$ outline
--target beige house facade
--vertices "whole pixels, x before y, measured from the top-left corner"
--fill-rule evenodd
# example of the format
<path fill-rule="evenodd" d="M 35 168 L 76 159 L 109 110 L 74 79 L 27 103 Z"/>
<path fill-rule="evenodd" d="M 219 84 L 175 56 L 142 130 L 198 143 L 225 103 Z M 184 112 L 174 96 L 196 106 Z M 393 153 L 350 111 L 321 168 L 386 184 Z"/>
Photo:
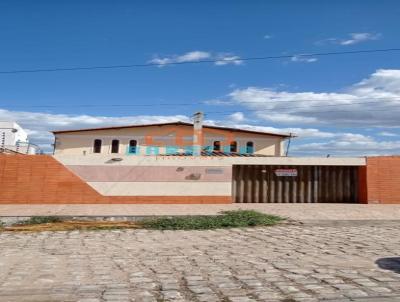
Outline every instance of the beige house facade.
<path fill-rule="evenodd" d="M 28 178 L 8 177 L 16 183 L 1 189 L 5 192 L 0 197 L 0 202 L 12 197 L 14 202 L 26 202 L 27 198 L 34 203 L 46 202 L 51 203 L 172 203 L 180 204 L 193 203 L 271 203 L 358 202 L 365 199 L 365 158 L 309 158 L 285 156 L 286 144 L 290 136 L 286 135 L 232 128 L 202 125 L 198 127 L 195 119 L 195 125 L 181 122 L 86 129 L 55 131 L 55 154 L 32 157 L 26 156 L 19 158 L 20 162 L 9 160 L 12 156 L 3 156 L 3 162 L 8 162 L 6 166 L 15 165 L 15 175 L 19 175 L 18 168 L 23 166 L 25 174 L 33 177 L 32 181 Z M 21 194 L 13 191 L 19 181 L 24 189 Z M 199 147 L 200 153 L 195 152 L 195 147 Z M 37 193 L 27 195 L 26 191 Z M 38 181 L 42 181 L 39 188 Z"/>
<path fill-rule="evenodd" d="M 54 149 L 54 155 L 82 155 L 99 154 L 106 155 L 110 154 L 121 155 L 172 155 L 189 154 L 194 151 L 193 132 L 193 124 L 181 122 L 170 123 L 99 128 L 74 130 L 54 131 L 55 138 Z M 251 154 L 269 156 L 283 156 L 285 152 L 285 141 L 291 136 L 284 134 L 278 134 L 224 127 L 210 126 L 203 126 L 199 144 L 203 153 L 213 153 Z"/>

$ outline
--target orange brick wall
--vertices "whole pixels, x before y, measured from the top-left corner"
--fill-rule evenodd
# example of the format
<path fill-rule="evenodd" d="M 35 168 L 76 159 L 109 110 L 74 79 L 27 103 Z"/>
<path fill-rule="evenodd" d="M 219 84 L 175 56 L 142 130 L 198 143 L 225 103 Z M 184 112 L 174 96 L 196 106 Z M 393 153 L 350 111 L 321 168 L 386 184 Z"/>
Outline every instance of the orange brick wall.
<path fill-rule="evenodd" d="M 366 168 L 360 170 L 360 192 L 361 202 L 366 203 L 376 203 L 391 204 L 400 203 L 400 156 L 384 156 L 380 157 L 367 157 L 367 164 Z"/>
<path fill-rule="evenodd" d="M 8 155 L 2 154 L 0 158 L 0 204 L 23 204 L 56 203 L 60 204 L 67 203 L 75 204 L 82 203 L 146 203 L 161 204 L 166 203 L 173 204 L 208 203 L 231 203 L 231 196 L 105 196 L 101 195 L 68 169 L 50 156 Z M 389 156 L 385 157 L 367 157 L 367 167 L 360 167 L 359 179 L 360 183 L 360 202 L 367 203 L 400 203 L 400 156 Z"/>
<path fill-rule="evenodd" d="M 165 203 L 174 204 L 207 203 L 231 203 L 231 196 L 105 196 L 101 195 L 68 169 L 52 157 L 47 155 L 3 155 L 0 155 L 0 204 L 36 204 L 43 203 L 52 204 L 105 203 L 146 203 L 161 204 Z"/>

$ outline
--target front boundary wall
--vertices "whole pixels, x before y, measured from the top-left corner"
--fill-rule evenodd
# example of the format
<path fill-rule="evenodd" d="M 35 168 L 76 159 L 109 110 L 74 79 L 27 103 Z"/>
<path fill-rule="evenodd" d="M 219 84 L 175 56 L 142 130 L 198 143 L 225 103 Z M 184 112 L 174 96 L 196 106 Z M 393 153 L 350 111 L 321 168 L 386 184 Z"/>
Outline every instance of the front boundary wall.
<path fill-rule="evenodd" d="M 345 159 L 335 158 L 321 159 L 303 158 L 217 158 L 203 159 L 199 161 L 191 159 L 155 159 L 149 158 L 139 159 L 145 163 L 141 166 L 128 160 L 139 160 L 125 158 L 123 163 L 109 163 L 109 161 L 89 158 L 84 163 L 80 158 L 73 157 L 64 160 L 48 155 L 0 155 L 0 204 L 110 204 L 220 204 L 232 202 L 230 183 L 232 179 L 232 165 L 245 165 L 249 164 L 260 165 L 321 165 L 352 166 L 358 171 L 358 203 L 385 203 L 389 204 L 400 203 L 400 156 L 393 156 Z M 135 175 L 142 175 L 138 179 Z M 312 202 L 321 202 L 319 199 Z"/>
<path fill-rule="evenodd" d="M 133 204 L 137 203 L 146 204 L 200 204 L 211 203 L 215 204 L 224 203 L 231 203 L 231 196 L 171 196 L 105 196 L 100 194 L 87 183 L 51 156 L 45 155 L 0 155 L 0 204 L 104 204 L 108 203 L 123 204 Z"/>
<path fill-rule="evenodd" d="M 400 156 L 379 156 L 377 157 L 368 157 L 367 159 L 366 166 L 360 167 L 360 172 L 359 176 L 360 182 L 360 202 L 365 203 L 397 204 L 400 204 Z"/>

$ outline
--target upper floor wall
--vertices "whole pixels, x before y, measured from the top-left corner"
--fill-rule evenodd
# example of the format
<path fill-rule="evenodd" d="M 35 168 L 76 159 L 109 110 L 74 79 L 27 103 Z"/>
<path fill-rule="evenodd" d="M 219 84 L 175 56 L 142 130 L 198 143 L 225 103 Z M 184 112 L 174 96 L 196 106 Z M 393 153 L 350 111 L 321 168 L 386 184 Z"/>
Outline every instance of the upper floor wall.
<path fill-rule="evenodd" d="M 185 125 L 164 125 L 162 126 L 155 126 L 97 130 L 70 132 L 55 133 L 55 154 L 75 155 L 102 154 L 143 155 L 173 154 L 180 152 L 188 152 L 193 151 L 193 127 Z M 218 151 L 231 152 L 250 153 L 274 156 L 282 156 L 284 153 L 284 137 L 275 135 L 227 130 L 223 129 L 216 129 L 204 127 L 202 132 L 201 143 L 202 149 L 208 151 Z"/>

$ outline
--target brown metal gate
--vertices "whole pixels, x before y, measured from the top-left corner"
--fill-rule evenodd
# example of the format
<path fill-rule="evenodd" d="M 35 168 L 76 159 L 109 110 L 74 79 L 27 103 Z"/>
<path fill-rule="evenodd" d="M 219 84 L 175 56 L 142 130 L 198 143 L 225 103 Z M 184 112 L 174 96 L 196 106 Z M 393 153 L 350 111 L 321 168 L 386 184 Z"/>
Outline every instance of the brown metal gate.
<path fill-rule="evenodd" d="M 239 203 L 348 203 L 354 203 L 358 201 L 358 167 L 354 166 L 296 166 L 264 165 L 233 165 L 232 194 L 234 202 Z M 297 176 L 277 176 L 276 169 L 295 169 Z"/>

